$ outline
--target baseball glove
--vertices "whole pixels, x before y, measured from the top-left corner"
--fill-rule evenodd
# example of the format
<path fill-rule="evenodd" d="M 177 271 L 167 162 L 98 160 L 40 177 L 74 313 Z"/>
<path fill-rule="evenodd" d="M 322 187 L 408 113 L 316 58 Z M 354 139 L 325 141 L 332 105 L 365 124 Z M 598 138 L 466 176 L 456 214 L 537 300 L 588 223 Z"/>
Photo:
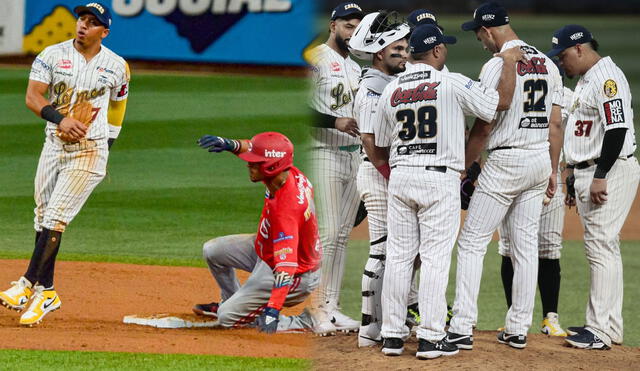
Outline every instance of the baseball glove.
<path fill-rule="evenodd" d="M 73 118 L 83 123 L 88 127 L 91 123 L 93 118 L 93 105 L 88 101 L 82 101 L 74 104 L 69 113 L 69 117 Z M 57 132 L 57 136 L 61 139 L 66 142 L 75 142 L 79 139 L 62 132 L 58 128 Z"/>
<path fill-rule="evenodd" d="M 466 177 L 461 180 L 460 190 L 461 202 L 461 207 L 463 210 L 467 210 L 472 196 L 475 190 L 475 186 L 474 183 L 480 175 L 481 171 L 481 167 L 477 162 L 473 162 L 469 168 L 466 173 Z"/>

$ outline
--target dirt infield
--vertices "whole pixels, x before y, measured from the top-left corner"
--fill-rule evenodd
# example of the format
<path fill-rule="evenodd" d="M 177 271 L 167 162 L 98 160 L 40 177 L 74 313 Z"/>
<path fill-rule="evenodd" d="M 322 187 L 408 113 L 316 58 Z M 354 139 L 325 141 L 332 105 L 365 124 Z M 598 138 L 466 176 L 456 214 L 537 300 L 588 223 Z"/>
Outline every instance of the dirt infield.
<path fill-rule="evenodd" d="M 197 329 L 159 329 L 122 323 L 123 316 L 131 314 L 148 315 L 160 313 L 190 313 L 192 305 L 197 302 L 207 302 L 219 297 L 217 287 L 207 269 L 201 268 L 146 266 L 108 263 L 58 262 L 56 269 L 56 288 L 63 302 L 62 309 L 48 315 L 42 324 L 33 328 L 23 328 L 18 325 L 19 314 L 0 306 L 0 349 L 74 350 L 161 353 L 209 354 L 237 356 L 307 358 L 311 335 L 299 334 L 263 335 L 254 329 L 232 330 Z M 0 260 L 0 282 L 3 287 L 23 274 L 29 261 L 21 260 Z M 300 306 L 289 309 L 284 313 L 297 313 L 302 310 Z M 241 281 L 248 275 L 242 274 Z"/>
<path fill-rule="evenodd" d="M 637 363 L 640 358 L 640 348 L 633 348 L 617 346 L 608 351 L 584 350 L 565 347 L 561 338 L 549 338 L 543 335 L 534 334 L 529 336 L 527 348 L 519 350 L 497 343 L 494 332 L 485 332 L 479 331 L 474 334 L 474 351 L 461 351 L 458 355 L 430 360 L 416 360 L 415 355 L 417 344 L 415 337 L 406 344 L 404 354 L 399 357 L 386 357 L 376 348 L 357 349 L 355 335 L 320 338 L 315 342 L 316 348 L 314 352 L 314 370 L 335 370 L 348 368 L 354 370 L 404 370 L 429 368 L 433 369 L 464 370 L 504 369 L 549 370 L 559 369 L 568 370 L 626 370 L 637 369 Z"/>
<path fill-rule="evenodd" d="M 622 229 L 620 237 L 623 240 L 640 241 L 640 189 L 637 193 L 628 217 Z M 564 239 L 575 241 L 582 240 L 584 231 L 576 208 L 565 208 L 565 224 L 563 234 Z M 354 229 L 351 235 L 351 239 L 368 240 L 368 226 L 365 220 L 361 225 Z M 461 228 L 467 212 L 463 211 L 461 218 Z M 494 240 L 497 240 L 497 232 L 494 236 Z"/>

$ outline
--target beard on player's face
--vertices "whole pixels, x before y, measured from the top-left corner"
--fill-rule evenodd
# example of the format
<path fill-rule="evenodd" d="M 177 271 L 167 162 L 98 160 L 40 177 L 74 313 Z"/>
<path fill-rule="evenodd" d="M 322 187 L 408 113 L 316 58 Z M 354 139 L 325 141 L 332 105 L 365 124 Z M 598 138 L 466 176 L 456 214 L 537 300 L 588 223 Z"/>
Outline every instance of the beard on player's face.
<path fill-rule="evenodd" d="M 344 38 L 338 33 L 336 33 L 335 40 L 337 45 L 339 49 L 345 52 L 349 52 L 349 48 L 348 43 L 350 39 L 351 38 Z"/>

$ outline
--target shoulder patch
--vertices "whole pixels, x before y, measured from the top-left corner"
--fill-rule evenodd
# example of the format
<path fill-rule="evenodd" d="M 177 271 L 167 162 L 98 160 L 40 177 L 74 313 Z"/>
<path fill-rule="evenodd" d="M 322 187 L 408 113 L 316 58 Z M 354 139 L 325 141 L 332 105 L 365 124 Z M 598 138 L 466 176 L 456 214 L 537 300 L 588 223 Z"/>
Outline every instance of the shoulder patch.
<path fill-rule="evenodd" d="M 623 107 L 621 99 L 615 99 L 604 103 L 604 111 L 606 123 L 608 125 L 623 123 L 625 122 L 625 119 Z"/>
<path fill-rule="evenodd" d="M 605 96 L 612 98 L 617 95 L 617 85 L 615 81 L 611 79 L 609 79 L 605 81 L 603 89 L 604 91 Z"/>

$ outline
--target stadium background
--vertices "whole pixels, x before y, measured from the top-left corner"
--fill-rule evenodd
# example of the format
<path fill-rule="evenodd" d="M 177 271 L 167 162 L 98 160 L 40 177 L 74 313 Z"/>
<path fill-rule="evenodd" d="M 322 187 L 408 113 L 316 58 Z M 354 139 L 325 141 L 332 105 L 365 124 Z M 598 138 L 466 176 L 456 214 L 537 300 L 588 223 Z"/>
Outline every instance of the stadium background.
<path fill-rule="evenodd" d="M 290 19 L 283 36 L 270 31 L 257 32 L 254 24 L 239 24 L 245 36 L 233 39 L 239 57 L 217 59 L 177 58 L 194 62 L 161 61 L 157 55 L 134 57 L 130 98 L 124 129 L 111 154 L 108 178 L 98 187 L 65 236 L 59 259 L 63 261 L 125 263 L 159 266 L 193 267 L 183 285 L 186 301 L 172 304 L 187 312 L 194 301 L 209 300 L 212 283 L 201 257 L 201 243 L 213 236 L 254 231 L 261 205 L 261 186 L 248 183 L 243 162 L 228 156 L 213 156 L 195 147 L 195 140 L 205 132 L 243 139 L 264 130 L 278 130 L 291 137 L 297 147 L 296 161 L 303 170 L 307 117 L 305 100 L 307 87 L 299 56 L 315 35 L 321 43 L 326 37 L 328 12 L 338 1 L 297 0 L 291 5 L 320 3 L 320 12 Z M 42 142 L 43 123 L 23 106 L 31 56 L 21 53 L 0 57 L 0 139 L 0 281 L 4 286 L 15 276 L 6 273 L 16 266 L 24 267 L 32 249 L 33 178 Z M 40 366 L 44 357 L 59 368 L 71 368 L 85 365 L 95 368 L 189 369 L 212 368 L 305 368 L 310 365 L 305 360 L 240 358 L 218 356 L 113 352 L 59 352 L 16 349 L 47 349 L 46 328 L 56 330 L 65 314 L 65 308 L 47 318 L 44 329 L 17 329 L 15 312 L 0 311 L 0 337 L 20 340 L 1 343 L 0 364 L 20 363 L 21 367 Z M 552 31 L 567 23 L 580 23 L 590 28 L 600 42 L 603 54 L 612 56 L 627 75 L 636 97 L 640 96 L 640 68 L 636 61 L 640 53 L 637 45 L 638 1 L 606 1 L 606 12 L 617 9 L 618 14 L 585 14 L 586 10 L 602 13 L 602 2 L 511 1 L 513 26 L 522 38 L 546 51 Z M 360 3 L 367 12 L 388 6 L 406 13 L 414 8 L 425 6 L 436 12 L 446 31 L 458 37 L 458 43 L 450 48 L 448 67 L 474 78 L 488 56 L 470 34 L 460 31 L 459 24 L 469 18 L 477 2 L 469 1 L 382 1 L 367 0 Z M 564 326 L 583 323 L 588 283 L 588 270 L 580 240 L 568 241 L 563 252 L 563 277 L 560 313 Z M 622 254 L 625 266 L 625 344 L 634 348 L 636 358 L 640 344 L 640 328 L 636 309 L 640 304 L 640 289 L 632 276 L 640 267 L 638 234 L 623 234 Z M 493 244 L 487 253 L 480 304 L 479 330 L 494 330 L 501 325 L 505 309 L 496 250 Z M 366 231 L 359 230 L 350 243 L 342 305 L 347 315 L 359 317 L 361 274 L 367 252 Z M 166 40 L 175 36 L 176 30 L 160 30 L 150 25 L 131 29 L 128 48 L 148 46 L 134 37 L 144 34 L 150 39 Z M 355 347 L 355 338 L 340 337 L 335 346 L 322 346 L 322 357 L 340 361 L 341 346 Z M 288 344 L 276 337 L 259 339 L 274 346 L 273 356 Z M 87 299 L 83 296 L 64 296 L 64 287 L 59 287 L 66 307 Z M 27 0 L 34 6 L 81 3 L 72 1 Z M 66 265 L 57 273 L 61 283 L 76 265 Z M 155 299 L 159 309 L 177 300 L 167 296 Z M 639 219 L 629 217 L 626 230 L 640 230 Z M 257 22 L 283 14 L 254 13 Z M 294 48 L 286 44 L 292 33 L 302 35 Z M 172 333 L 164 333 L 157 341 L 174 342 Z M 205 343 L 203 354 L 221 354 L 213 345 L 208 350 Z M 158 276 L 152 281 L 159 285 L 171 276 Z M 242 354 L 249 357 L 257 353 L 248 348 Z M 109 305 L 94 310 L 108 311 Z M 541 314 L 536 307 L 536 323 Z M 247 335 L 234 339 L 240 343 Z"/>

